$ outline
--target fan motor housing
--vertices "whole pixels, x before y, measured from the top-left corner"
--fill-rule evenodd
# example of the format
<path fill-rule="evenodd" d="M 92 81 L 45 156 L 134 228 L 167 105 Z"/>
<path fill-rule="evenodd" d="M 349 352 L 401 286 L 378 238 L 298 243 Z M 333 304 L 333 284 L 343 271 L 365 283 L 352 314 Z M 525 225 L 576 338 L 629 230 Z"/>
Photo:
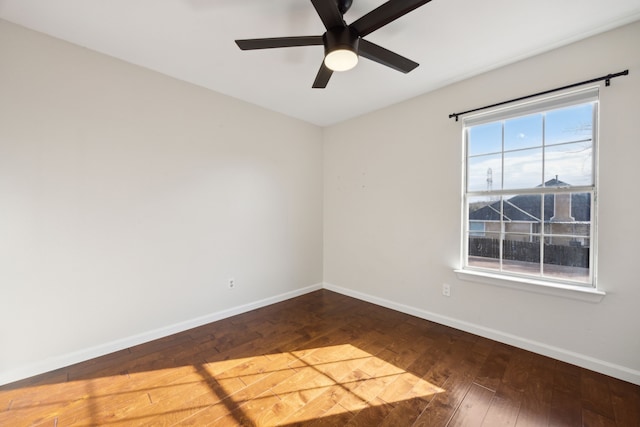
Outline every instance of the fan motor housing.
<path fill-rule="evenodd" d="M 325 56 L 331 52 L 340 49 L 344 49 L 352 51 L 358 55 L 359 41 L 359 37 L 356 32 L 348 27 L 340 27 L 338 28 L 333 28 L 327 31 L 323 36 L 325 51 Z"/>

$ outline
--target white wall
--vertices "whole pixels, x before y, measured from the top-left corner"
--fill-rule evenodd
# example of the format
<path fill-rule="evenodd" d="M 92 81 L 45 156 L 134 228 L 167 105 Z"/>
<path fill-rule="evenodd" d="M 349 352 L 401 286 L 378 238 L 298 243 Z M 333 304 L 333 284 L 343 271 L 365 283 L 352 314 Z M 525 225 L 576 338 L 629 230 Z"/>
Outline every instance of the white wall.
<path fill-rule="evenodd" d="M 550 355 L 640 383 L 640 288 L 635 271 L 640 233 L 635 216 L 640 210 L 638 191 L 638 118 L 640 114 L 640 22 L 610 32 L 482 75 L 325 130 L 324 280 L 329 288 Z M 631 75 L 613 80 L 611 87 L 601 89 L 600 146 L 600 225 L 599 285 L 608 294 L 599 304 L 457 280 L 453 270 L 459 266 L 462 164 L 461 123 L 448 118 L 448 114 L 628 69 Z M 451 298 L 441 296 L 443 282 L 452 285 Z"/>
<path fill-rule="evenodd" d="M 322 283 L 322 129 L 10 24 L 0 20 L 0 384 L 51 369 L 232 313 L 304 292 Z M 227 289 L 227 278 L 235 277 L 236 289 Z"/>

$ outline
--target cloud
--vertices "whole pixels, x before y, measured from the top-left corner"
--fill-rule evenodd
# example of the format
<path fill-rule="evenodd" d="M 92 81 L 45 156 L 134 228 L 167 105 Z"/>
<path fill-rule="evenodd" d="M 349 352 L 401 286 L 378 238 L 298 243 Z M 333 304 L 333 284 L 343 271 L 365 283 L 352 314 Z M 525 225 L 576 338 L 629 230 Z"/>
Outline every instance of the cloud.
<path fill-rule="evenodd" d="M 542 150 L 525 150 L 516 155 L 505 158 L 504 171 L 500 156 L 481 156 L 469 159 L 468 177 L 469 191 L 485 191 L 489 189 L 488 175 L 488 169 L 491 168 L 491 190 L 500 190 L 504 172 L 506 183 L 505 187 L 511 189 L 530 188 L 535 187 L 556 176 L 562 181 L 574 186 L 592 184 L 592 148 L 588 147 L 579 151 L 561 150 L 547 150 L 545 157 L 545 176 L 542 177 Z"/>

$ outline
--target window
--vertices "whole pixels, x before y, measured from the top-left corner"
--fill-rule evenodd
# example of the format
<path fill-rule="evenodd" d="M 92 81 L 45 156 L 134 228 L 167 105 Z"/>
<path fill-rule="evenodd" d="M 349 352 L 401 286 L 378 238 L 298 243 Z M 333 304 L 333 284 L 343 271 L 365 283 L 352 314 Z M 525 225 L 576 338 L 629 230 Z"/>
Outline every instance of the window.
<path fill-rule="evenodd" d="M 485 222 L 481 221 L 469 221 L 469 235 L 472 236 L 476 236 L 481 237 L 485 236 Z"/>
<path fill-rule="evenodd" d="M 595 288 L 595 259 L 596 149 L 598 106 L 598 88 L 583 90 L 473 116 L 464 120 L 465 161 L 463 270 L 488 273 L 506 278 L 518 278 L 553 285 L 575 285 Z"/>

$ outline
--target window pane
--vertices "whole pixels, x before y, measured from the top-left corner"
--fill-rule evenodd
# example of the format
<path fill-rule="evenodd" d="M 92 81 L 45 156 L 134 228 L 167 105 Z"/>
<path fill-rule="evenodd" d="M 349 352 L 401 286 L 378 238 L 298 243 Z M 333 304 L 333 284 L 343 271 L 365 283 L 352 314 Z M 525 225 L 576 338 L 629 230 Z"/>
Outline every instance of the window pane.
<path fill-rule="evenodd" d="M 519 151 L 504 153 L 504 189 L 513 189 L 532 188 L 542 185 L 542 148 L 537 148 Z"/>
<path fill-rule="evenodd" d="M 556 193 L 545 198 L 546 210 L 552 215 L 549 217 L 550 227 L 549 234 L 576 234 L 576 230 L 583 229 L 579 226 L 589 226 L 591 219 L 591 193 Z M 584 234 L 580 232 L 577 234 Z"/>
<path fill-rule="evenodd" d="M 590 268 L 589 261 L 591 241 L 591 213 L 592 193 L 555 193 L 548 201 L 553 207 L 553 215 L 550 219 L 545 230 L 547 234 L 544 247 L 544 263 L 543 270 L 545 275 L 559 279 L 586 282 L 590 281 Z"/>
<path fill-rule="evenodd" d="M 523 273 L 529 275 L 541 275 L 540 256 L 540 242 L 533 242 L 529 241 L 529 235 L 523 234 L 505 234 L 505 238 L 503 242 L 503 270 L 518 273 Z"/>
<path fill-rule="evenodd" d="M 485 233 L 485 237 L 471 236 L 468 237 L 468 264 L 469 266 L 493 269 L 500 269 L 500 264 L 499 260 L 500 252 L 500 233 Z"/>
<path fill-rule="evenodd" d="M 468 215 L 469 222 L 475 222 L 484 224 L 483 229 L 487 231 L 497 231 L 488 223 L 493 222 L 500 222 L 500 206 L 499 197 L 493 197 L 485 196 L 483 197 L 470 197 L 468 201 Z M 497 228 L 498 233 L 501 228 Z M 468 230 L 472 230 L 470 226 Z"/>
<path fill-rule="evenodd" d="M 469 226 L 469 235 L 471 236 L 484 237 L 485 233 L 485 223 L 483 222 L 474 221 L 470 221 Z"/>
<path fill-rule="evenodd" d="M 543 114 L 532 115 L 516 118 L 505 121 L 504 151 L 506 151 L 542 146 Z"/>
<path fill-rule="evenodd" d="M 565 183 L 573 186 L 582 185 L 593 185 L 593 171 L 592 140 L 582 142 L 549 146 L 545 146 L 545 182 L 555 178 L 556 177 Z"/>
<path fill-rule="evenodd" d="M 504 207 L 505 220 L 511 221 L 505 225 L 505 232 L 529 232 L 535 227 L 531 224 L 536 224 L 539 232 L 542 215 L 542 196 L 533 194 L 525 194 L 523 195 L 505 196 Z"/>
<path fill-rule="evenodd" d="M 590 274 L 588 268 L 576 267 L 571 267 L 554 265 L 546 264 L 546 262 L 543 266 L 544 270 L 544 276 L 550 277 L 555 279 L 575 281 L 581 283 L 590 283 Z"/>
<path fill-rule="evenodd" d="M 589 226 L 591 221 L 591 217 L 592 193 L 571 193 L 571 214 L 576 222 L 585 224 Z M 578 224 L 574 228 L 574 234 L 582 234 L 584 233 L 575 231 L 579 229 Z"/>
<path fill-rule="evenodd" d="M 471 156 L 482 154 L 494 153 L 502 151 L 502 126 L 501 122 L 495 122 L 482 125 L 474 126 L 468 129 L 468 155 Z"/>
<path fill-rule="evenodd" d="M 589 247 L 578 246 L 571 243 L 576 241 L 565 237 L 551 236 L 549 240 L 551 243 L 544 245 L 544 262 L 543 269 L 544 275 L 560 279 L 577 281 L 582 282 L 588 282 L 590 269 L 589 262 Z"/>
<path fill-rule="evenodd" d="M 467 191 L 489 191 L 501 189 L 501 183 L 502 179 L 501 172 L 501 154 L 493 154 L 474 157 L 468 159 L 467 176 Z"/>
<path fill-rule="evenodd" d="M 563 142 L 567 142 L 578 141 L 584 139 L 591 139 L 593 132 L 593 112 L 594 104 L 590 103 L 547 112 L 545 119 L 545 144 L 555 144 Z"/>

